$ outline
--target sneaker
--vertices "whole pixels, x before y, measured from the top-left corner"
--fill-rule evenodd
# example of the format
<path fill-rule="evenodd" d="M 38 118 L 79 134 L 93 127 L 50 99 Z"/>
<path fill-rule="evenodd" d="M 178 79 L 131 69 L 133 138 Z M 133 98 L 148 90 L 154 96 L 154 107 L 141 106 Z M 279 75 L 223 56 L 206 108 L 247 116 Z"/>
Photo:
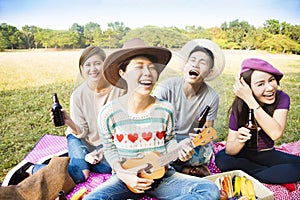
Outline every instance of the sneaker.
<path fill-rule="evenodd" d="M 204 165 L 200 165 L 202 166 L 192 167 L 185 167 L 183 171 L 183 173 L 188 174 L 193 176 L 202 177 L 208 176 L 211 175 L 210 170 Z"/>
<path fill-rule="evenodd" d="M 11 169 L 7 175 L 6 176 L 2 184 L 2 186 L 15 185 L 16 185 L 28 177 L 29 177 L 29 175 L 26 171 L 30 166 L 34 165 L 34 164 L 25 160 L 24 160 L 18 164 L 18 165 Z"/>
<path fill-rule="evenodd" d="M 49 163 L 53 156 L 64 157 L 68 157 L 68 151 L 67 149 L 56 153 L 51 154 L 42 158 L 38 160 L 36 164 L 49 164 Z"/>

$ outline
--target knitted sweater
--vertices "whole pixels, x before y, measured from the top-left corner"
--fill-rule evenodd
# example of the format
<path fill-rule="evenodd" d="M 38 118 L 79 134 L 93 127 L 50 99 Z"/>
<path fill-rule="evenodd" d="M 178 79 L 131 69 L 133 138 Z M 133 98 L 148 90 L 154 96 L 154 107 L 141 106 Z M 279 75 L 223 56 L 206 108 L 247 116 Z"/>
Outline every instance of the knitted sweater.
<path fill-rule="evenodd" d="M 117 100 L 115 100 L 109 103 L 102 108 L 99 114 L 98 120 L 100 137 L 103 143 L 104 149 L 104 154 L 111 167 L 116 162 L 126 158 L 136 158 L 144 152 L 156 151 L 163 154 L 167 151 L 168 147 L 176 143 L 174 132 L 174 112 L 170 103 L 166 101 L 156 99 L 155 104 L 146 112 L 139 114 L 131 114 L 127 112 Z"/>
<path fill-rule="evenodd" d="M 83 82 L 72 94 L 70 100 L 70 116 L 78 128 L 76 137 L 80 138 L 89 144 L 93 146 L 97 146 L 101 144 L 100 138 L 98 133 L 97 122 L 97 118 L 99 111 L 102 107 L 102 106 L 116 98 L 123 95 L 125 91 L 121 89 L 115 87 L 111 87 L 111 89 L 105 92 L 100 93 L 96 93 L 95 91 L 90 89 L 87 82 Z M 66 131 L 66 135 L 72 133 L 72 130 L 69 126 Z"/>

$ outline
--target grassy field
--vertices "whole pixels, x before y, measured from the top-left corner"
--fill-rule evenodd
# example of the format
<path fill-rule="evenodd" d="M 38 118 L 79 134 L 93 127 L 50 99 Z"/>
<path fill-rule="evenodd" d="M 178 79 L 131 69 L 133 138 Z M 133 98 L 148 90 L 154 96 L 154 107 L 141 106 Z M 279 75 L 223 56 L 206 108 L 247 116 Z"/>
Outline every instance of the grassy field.
<path fill-rule="evenodd" d="M 33 147 L 39 139 L 44 133 L 59 135 L 64 135 L 65 128 L 55 128 L 50 121 L 49 110 L 52 104 L 51 99 L 52 93 L 56 92 L 63 107 L 69 110 L 69 99 L 78 76 L 78 62 L 81 51 L 34 51 L 0 52 L 0 93 L 1 97 L 0 118 L 0 182 L 2 182 L 4 177 L 10 169 L 20 162 Z M 215 124 L 219 137 L 218 141 L 225 140 L 227 132 L 228 110 L 233 99 L 232 87 L 234 80 L 234 74 L 239 72 L 241 62 L 244 58 L 251 57 L 258 57 L 267 60 L 283 72 L 285 75 L 281 82 L 281 88 L 289 94 L 291 98 L 291 108 L 289 113 L 286 131 L 283 137 L 276 144 L 280 144 L 299 140 L 300 118 L 300 96 L 299 92 L 300 88 L 300 56 L 293 55 L 271 54 L 265 52 L 251 51 L 224 51 L 226 59 L 226 66 L 221 76 L 212 82 L 208 82 L 220 93 L 220 106 L 218 119 Z M 176 67 L 170 67 L 161 74 L 161 79 L 180 74 L 180 69 Z"/>

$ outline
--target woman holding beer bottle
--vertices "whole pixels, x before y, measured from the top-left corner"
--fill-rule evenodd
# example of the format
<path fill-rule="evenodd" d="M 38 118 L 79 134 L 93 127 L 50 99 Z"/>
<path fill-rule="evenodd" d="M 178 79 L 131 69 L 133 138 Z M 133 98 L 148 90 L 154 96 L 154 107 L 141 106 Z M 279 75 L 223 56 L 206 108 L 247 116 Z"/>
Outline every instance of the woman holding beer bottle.
<path fill-rule="evenodd" d="M 290 96 L 278 88 L 279 82 L 284 75 L 269 63 L 263 60 L 255 58 L 249 58 L 242 61 L 240 77 L 236 79 L 233 89 L 236 96 L 233 102 L 229 122 L 229 132 L 225 149 L 219 152 L 216 156 L 216 164 L 222 171 L 226 171 L 238 169 L 242 170 L 262 182 L 272 184 L 282 184 L 292 191 L 296 189 L 296 182 L 300 180 L 300 157 L 275 150 L 274 145 L 274 141 L 282 137 L 286 126 L 288 112 L 290 107 Z M 253 111 L 254 122 L 258 127 L 254 133 L 250 134 L 250 129 L 246 127 L 249 117 L 249 108 Z"/>

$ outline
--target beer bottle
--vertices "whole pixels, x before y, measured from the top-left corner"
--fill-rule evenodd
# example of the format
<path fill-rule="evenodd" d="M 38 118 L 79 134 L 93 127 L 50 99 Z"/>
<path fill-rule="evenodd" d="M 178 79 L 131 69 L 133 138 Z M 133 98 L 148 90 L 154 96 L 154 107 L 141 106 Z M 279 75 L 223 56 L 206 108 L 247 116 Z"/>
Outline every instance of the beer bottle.
<path fill-rule="evenodd" d="M 253 109 L 249 109 L 248 112 L 248 119 L 245 125 L 245 127 L 249 129 L 252 136 L 251 135 L 251 139 L 246 142 L 246 147 L 248 147 L 248 149 L 257 150 L 257 145 L 258 127 L 254 118 L 254 111 Z"/>
<path fill-rule="evenodd" d="M 64 117 L 62 111 L 61 112 L 62 106 L 60 104 L 56 93 L 53 93 L 52 97 L 53 99 L 52 110 L 54 117 L 54 124 L 56 127 L 63 126 L 65 124 L 64 119 Z"/>
<path fill-rule="evenodd" d="M 199 120 L 198 128 L 203 128 L 204 124 L 205 126 L 207 116 L 209 112 L 210 108 L 210 106 L 206 105 L 205 109 L 203 111 L 200 116 L 198 122 Z"/>
<path fill-rule="evenodd" d="M 60 192 L 59 190 L 58 196 L 58 200 L 67 200 L 65 193 L 62 189 Z"/>

